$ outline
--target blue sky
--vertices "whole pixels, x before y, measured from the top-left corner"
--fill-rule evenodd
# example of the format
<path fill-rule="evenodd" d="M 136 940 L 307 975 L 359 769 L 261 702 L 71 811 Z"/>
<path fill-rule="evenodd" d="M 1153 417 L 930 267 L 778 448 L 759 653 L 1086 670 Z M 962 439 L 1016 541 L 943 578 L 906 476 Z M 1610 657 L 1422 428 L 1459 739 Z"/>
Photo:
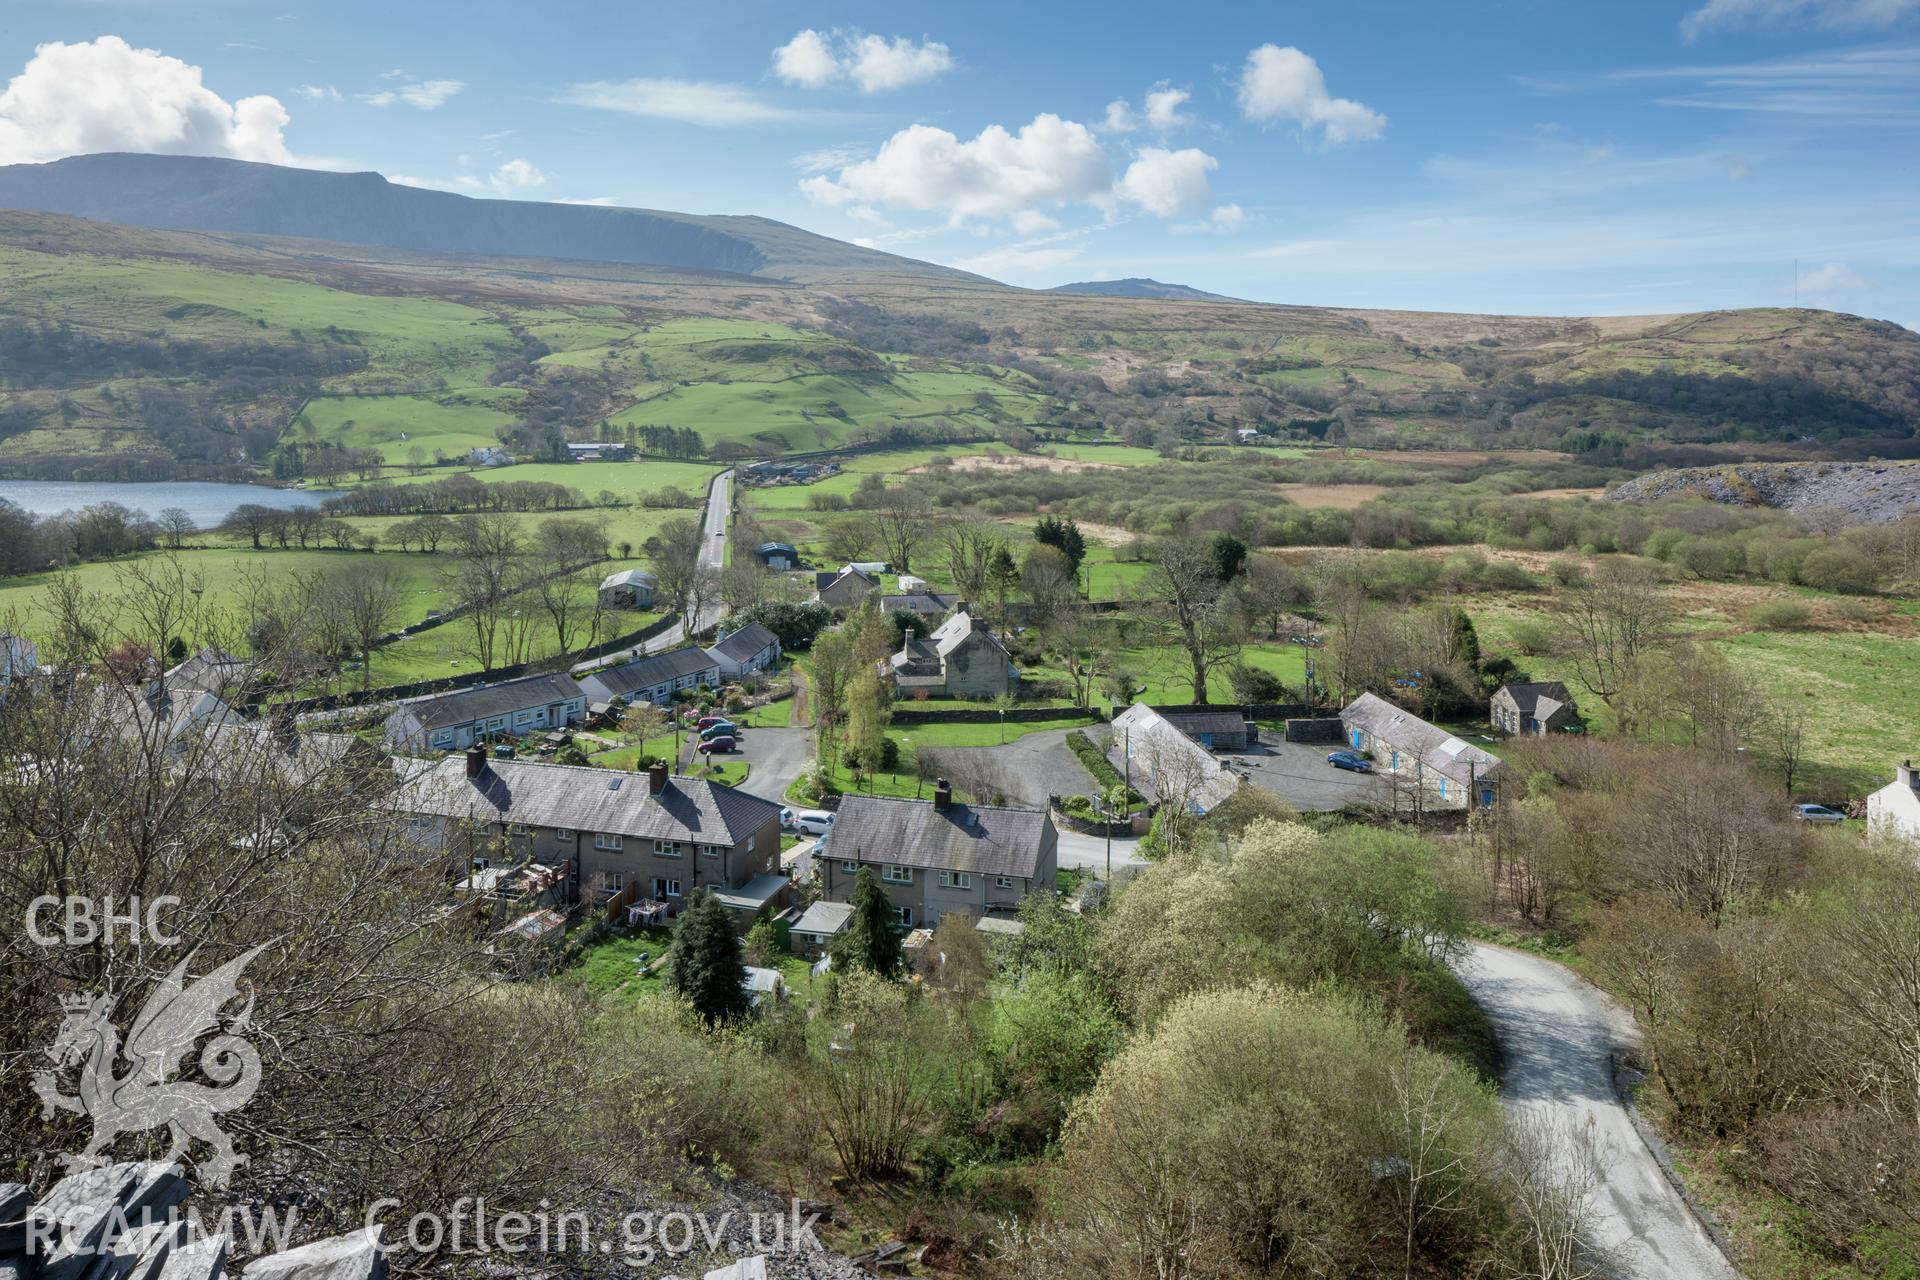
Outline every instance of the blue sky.
<path fill-rule="evenodd" d="M 1143 274 L 1255 300 L 1377 307 L 1560 314 L 1627 314 L 1791 303 L 1798 260 L 1801 302 L 1920 324 L 1920 0 L 1617 0 L 1604 4 L 1363 0 L 1337 4 L 598 4 L 327 0 L 87 0 L 11 6 L 0 48 L 0 163 L 110 148 L 202 152 L 357 170 L 477 194 L 764 216 L 1030 286 Z"/>

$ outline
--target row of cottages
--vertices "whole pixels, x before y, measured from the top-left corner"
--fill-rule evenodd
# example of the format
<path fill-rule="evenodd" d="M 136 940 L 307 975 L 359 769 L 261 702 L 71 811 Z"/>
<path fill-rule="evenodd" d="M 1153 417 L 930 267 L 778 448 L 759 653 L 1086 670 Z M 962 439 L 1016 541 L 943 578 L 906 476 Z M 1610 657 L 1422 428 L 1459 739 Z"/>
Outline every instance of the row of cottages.
<path fill-rule="evenodd" d="M 602 580 L 598 589 L 598 603 L 603 609 L 645 610 L 653 606 L 658 586 L 657 576 L 645 570 L 630 569 L 612 573 Z"/>
<path fill-rule="evenodd" d="M 588 697 L 583 686 L 565 673 L 530 676 L 403 702 L 385 720 L 384 737 L 390 751 L 457 751 L 490 739 L 518 738 L 532 732 L 560 728 L 585 719 Z"/>
<path fill-rule="evenodd" d="M 867 572 L 856 566 L 850 565 L 840 571 L 821 571 L 815 575 L 815 587 L 818 601 L 830 609 L 851 611 L 858 608 L 880 585 L 878 574 Z"/>
<path fill-rule="evenodd" d="M 722 681 L 720 665 L 708 652 L 695 646 L 638 658 L 582 675 L 578 681 L 594 705 L 624 706 L 637 701 L 650 701 L 664 706 L 670 704 L 677 692 L 702 686 L 718 688 Z"/>
<path fill-rule="evenodd" d="M 1109 759 L 1134 788 L 1153 803 L 1174 803 L 1202 815 L 1232 797 L 1242 779 L 1217 760 L 1210 749 L 1181 728 L 1172 716 L 1163 714 L 1144 703 L 1135 703 L 1112 720 L 1108 745 Z M 1205 729 L 1211 721 L 1189 717 L 1194 726 Z"/>
<path fill-rule="evenodd" d="M 585 895 L 592 901 L 628 891 L 664 904 L 675 914 L 696 889 L 711 889 L 744 931 L 763 910 L 781 908 L 789 883 L 779 872 L 781 806 L 724 785 L 670 774 L 664 762 L 643 774 L 529 761 L 492 760 L 475 748 L 416 773 L 397 792 L 397 807 L 410 818 L 412 838 L 448 855 L 450 872 L 460 877 L 490 865 L 535 863 L 569 870 L 569 901 Z"/>
<path fill-rule="evenodd" d="M 924 639 L 909 629 L 900 650 L 887 659 L 881 673 L 892 680 L 896 697 L 933 696 L 975 699 L 988 699 L 1017 692 L 1021 680 L 1006 649 L 990 630 L 966 612 L 956 612 Z"/>
<path fill-rule="evenodd" d="M 1490 721 L 1495 730 L 1513 736 L 1544 736 L 1553 732 L 1563 732 L 1578 726 L 1580 719 L 1574 698 L 1563 682 L 1514 682 L 1503 685 L 1490 700 Z"/>
<path fill-rule="evenodd" d="M 1045 810 L 966 804 L 954 800 L 948 782 L 937 781 L 932 801 L 861 795 L 845 795 L 817 860 L 822 901 L 849 903 L 861 868 L 868 868 L 888 899 L 902 928 L 934 927 L 945 914 L 959 912 L 971 917 L 1011 917 L 1028 894 L 1055 891 L 1058 833 Z M 826 945 L 838 924 L 821 936 L 820 919 L 799 928 L 804 946 Z"/>
<path fill-rule="evenodd" d="M 1363 694 L 1340 713 L 1343 730 L 1352 749 L 1369 754 L 1377 771 L 1412 780 L 1427 808 L 1464 809 L 1473 803 L 1485 809 L 1493 804 L 1499 759 L 1375 694 Z"/>
<path fill-rule="evenodd" d="M 1868 796 L 1867 813 L 1869 829 L 1875 833 L 1890 837 L 1920 840 L 1920 774 L 1910 758 L 1896 766 L 1896 780 Z"/>

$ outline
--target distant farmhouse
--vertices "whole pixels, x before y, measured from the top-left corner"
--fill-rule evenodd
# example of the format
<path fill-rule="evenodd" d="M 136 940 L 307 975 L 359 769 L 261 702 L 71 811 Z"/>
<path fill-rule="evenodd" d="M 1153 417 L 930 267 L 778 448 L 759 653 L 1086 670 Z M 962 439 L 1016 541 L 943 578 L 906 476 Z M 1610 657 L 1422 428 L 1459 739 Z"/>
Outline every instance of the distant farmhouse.
<path fill-rule="evenodd" d="M 1920 841 L 1920 773 L 1910 759 L 1896 766 L 1894 781 L 1869 796 L 1867 803 L 1868 826 L 1872 832 L 1890 837 Z"/>
<path fill-rule="evenodd" d="M 931 801 L 852 795 L 844 796 L 819 861 L 823 901 L 848 902 L 861 867 L 868 867 L 892 904 L 900 927 L 935 926 L 944 914 L 960 913 L 973 918 L 1013 914 L 1026 894 L 1054 892 L 1058 834 L 1045 810 L 963 804 L 953 800 L 949 784 L 940 781 Z M 816 915 L 810 930 L 817 935 L 838 931 L 829 912 Z"/>
<path fill-rule="evenodd" d="M 404 702 L 389 715 L 384 726 L 384 738 L 391 751 L 441 751 L 462 749 L 489 739 L 518 738 L 532 732 L 563 727 L 585 718 L 588 697 L 581 686 L 565 673 L 525 677 Z"/>
<path fill-rule="evenodd" d="M 1541 736 L 1575 727 L 1580 721 L 1575 700 L 1563 682 L 1517 682 L 1504 685 L 1493 695 L 1490 704 L 1490 721 L 1497 731 L 1516 736 Z"/>
<path fill-rule="evenodd" d="M 648 571 L 631 569 L 614 573 L 603 579 L 598 588 L 599 603 L 602 608 L 641 610 L 652 608 L 658 584 L 656 576 Z"/>
<path fill-rule="evenodd" d="M 514 456 L 503 449 L 494 447 L 476 447 L 469 450 L 468 457 L 469 462 L 475 465 L 489 467 L 502 467 L 511 465 L 515 462 Z"/>
<path fill-rule="evenodd" d="M 665 705 L 671 702 L 675 693 L 702 685 L 718 687 L 722 680 L 720 663 L 705 650 L 690 647 L 634 659 L 628 662 L 587 673 L 579 678 L 580 686 L 592 701 L 621 706 L 643 700 Z"/>
<path fill-rule="evenodd" d="M 924 640 L 909 630 L 900 651 L 888 658 L 884 672 L 894 683 L 896 698 L 920 695 L 988 699 L 1017 691 L 1020 679 L 1004 646 L 966 612 L 953 614 Z"/>
<path fill-rule="evenodd" d="M 878 578 L 850 566 L 840 571 L 825 571 L 814 575 L 818 602 L 832 609 L 849 610 L 858 608 L 879 586 Z"/>
<path fill-rule="evenodd" d="M 883 614 L 899 612 L 911 612 L 925 619 L 943 617 L 962 603 L 957 595 L 921 591 L 913 593 L 881 596 L 880 609 Z"/>
<path fill-rule="evenodd" d="M 409 815 L 415 839 L 446 849 L 453 871 L 463 874 L 498 861 L 514 866 L 529 861 L 569 868 L 574 894 L 592 899 L 628 891 L 678 911 L 695 888 L 711 888 L 743 933 L 763 909 L 781 907 L 790 882 L 779 874 L 780 805 L 710 781 L 671 776 L 664 762 L 644 774 L 528 761 L 489 760 L 481 749 L 448 758 L 405 782 L 394 799 L 399 812 Z"/>
<path fill-rule="evenodd" d="M 1486 809 L 1493 804 L 1499 758 L 1369 692 L 1360 696 L 1341 712 L 1340 718 L 1351 749 L 1370 753 L 1376 771 L 1411 780 L 1427 807 L 1465 810 L 1472 803 Z"/>
<path fill-rule="evenodd" d="M 570 442 L 566 446 L 571 461 L 625 460 L 629 455 L 629 448 L 624 442 Z"/>
<path fill-rule="evenodd" d="M 761 623 L 752 622 L 731 632 L 719 631 L 714 644 L 704 651 L 713 660 L 723 678 L 737 678 L 769 669 L 779 662 L 781 654 L 779 639 Z"/>

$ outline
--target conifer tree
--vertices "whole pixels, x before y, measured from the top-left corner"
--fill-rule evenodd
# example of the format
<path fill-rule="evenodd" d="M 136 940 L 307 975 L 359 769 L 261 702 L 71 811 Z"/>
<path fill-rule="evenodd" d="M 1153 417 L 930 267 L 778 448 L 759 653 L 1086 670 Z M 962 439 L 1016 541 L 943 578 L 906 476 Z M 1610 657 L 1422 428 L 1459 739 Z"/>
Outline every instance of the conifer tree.
<path fill-rule="evenodd" d="M 687 1000 L 710 1025 L 730 1022 L 746 1015 L 751 1007 L 744 985 L 746 977 L 742 945 L 728 913 L 708 889 L 699 889 L 694 892 L 677 928 L 669 950 L 666 978 L 667 987 Z"/>
<path fill-rule="evenodd" d="M 862 968 L 885 978 L 897 977 L 905 967 L 901 940 L 894 925 L 898 915 L 867 866 L 859 870 L 851 901 L 853 909 L 844 930 L 831 947 L 833 967 L 840 974 Z"/>

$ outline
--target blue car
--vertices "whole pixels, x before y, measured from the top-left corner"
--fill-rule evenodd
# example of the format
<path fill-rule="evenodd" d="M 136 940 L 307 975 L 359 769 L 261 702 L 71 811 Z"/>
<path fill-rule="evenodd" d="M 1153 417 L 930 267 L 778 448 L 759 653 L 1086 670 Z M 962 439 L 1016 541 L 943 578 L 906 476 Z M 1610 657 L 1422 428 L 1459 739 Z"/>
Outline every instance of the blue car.
<path fill-rule="evenodd" d="M 1369 773 L 1373 771 L 1370 762 L 1355 752 L 1342 750 L 1328 753 L 1327 762 L 1333 767 L 1358 773 Z"/>

